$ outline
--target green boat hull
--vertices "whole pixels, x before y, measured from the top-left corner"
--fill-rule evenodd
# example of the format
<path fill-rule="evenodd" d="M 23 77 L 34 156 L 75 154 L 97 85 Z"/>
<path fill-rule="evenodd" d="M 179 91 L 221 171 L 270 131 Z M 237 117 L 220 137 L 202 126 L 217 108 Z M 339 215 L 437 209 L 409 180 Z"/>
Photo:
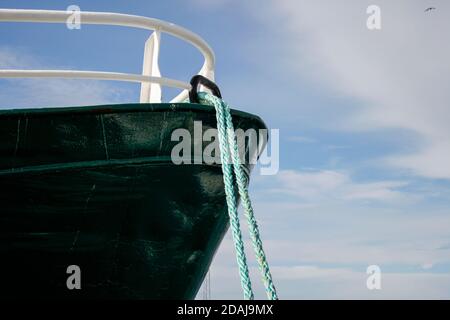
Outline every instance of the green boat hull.
<path fill-rule="evenodd" d="M 228 226 L 228 219 L 220 165 L 194 164 L 174 165 L 170 157 L 172 149 L 179 141 L 170 141 L 173 130 L 183 127 L 194 135 L 193 121 L 202 121 L 202 129 L 216 128 L 215 112 L 212 107 L 193 104 L 131 104 L 123 105 L 49 109 L 9 110 L 0 111 L 0 257 L 0 298 L 63 298 L 164 299 L 194 299 Z M 233 110 L 235 128 L 265 129 L 265 125 L 258 117 Z M 72 265 L 80 267 L 81 289 L 69 289 L 66 282 L 72 274 L 67 268 Z M 251 169 L 250 165 L 245 165 L 248 175 Z"/>

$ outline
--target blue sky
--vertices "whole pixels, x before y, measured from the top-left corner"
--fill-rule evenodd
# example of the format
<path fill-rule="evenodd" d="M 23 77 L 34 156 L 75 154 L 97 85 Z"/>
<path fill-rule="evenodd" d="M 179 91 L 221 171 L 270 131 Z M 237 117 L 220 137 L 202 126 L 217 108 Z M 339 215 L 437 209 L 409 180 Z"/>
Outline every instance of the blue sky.
<path fill-rule="evenodd" d="M 450 29 L 450 4 L 446 0 L 398 1 L 375 0 L 311 1 L 292 0 L 240 1 L 235 0 L 133 1 L 60 1 L 0 1 L 0 8 L 64 9 L 73 4 L 87 11 L 110 11 L 154 17 L 176 23 L 198 33 L 209 43 L 216 53 L 216 79 L 225 98 L 233 107 L 260 115 L 270 127 L 280 129 L 280 172 L 273 176 L 261 176 L 255 170 L 251 184 L 251 190 L 280 298 L 450 298 L 450 131 L 449 120 L 450 44 L 445 40 Z M 82 25 L 81 30 L 67 30 L 64 25 L 1 24 L 0 33 L 0 68 L 72 68 L 139 73 L 141 69 L 143 44 L 149 34 L 144 31 L 125 28 Z M 139 85 L 107 82 L 0 80 L 0 101 L 3 108 L 94 104 L 138 101 Z M 187 81 L 201 66 L 202 58 L 196 50 L 171 37 L 162 35 L 160 67 L 163 75 Z M 240 298 L 241 294 L 231 238 L 227 235 L 211 267 L 212 298 Z M 379 265 L 382 272 L 382 290 L 369 291 L 366 287 L 366 267 L 373 264 Z M 374 31 L 368 30 L 366 9 L 371 3 L 381 7 L 382 29 Z M 255 264 L 251 258 L 257 297 L 264 298 Z M 438 9 L 428 13 L 423 11 L 431 5 Z M 174 91 L 164 91 L 167 97 Z"/>

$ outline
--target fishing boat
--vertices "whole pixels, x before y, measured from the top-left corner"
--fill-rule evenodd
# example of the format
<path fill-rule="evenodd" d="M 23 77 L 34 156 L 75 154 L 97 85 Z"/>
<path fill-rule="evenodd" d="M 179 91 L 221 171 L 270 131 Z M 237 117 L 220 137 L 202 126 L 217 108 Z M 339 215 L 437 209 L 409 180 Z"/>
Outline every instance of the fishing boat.
<path fill-rule="evenodd" d="M 214 53 L 208 44 L 196 34 L 174 24 L 155 19 L 125 14 L 81 11 L 77 13 L 81 24 L 112 25 L 150 30 L 150 35 L 145 44 L 142 74 L 77 70 L 0 70 L 0 78 L 72 78 L 135 82 L 141 86 L 139 103 L 16 109 L 1 105 L 0 113 L 0 298 L 11 298 L 106 299 L 194 299 L 228 227 L 228 219 L 221 165 L 198 162 L 175 164 L 170 154 L 177 142 L 170 137 L 175 129 L 185 129 L 194 136 L 194 123 L 200 121 L 203 131 L 217 127 L 216 113 L 213 106 L 197 103 L 191 99 L 198 89 L 208 90 L 214 80 Z M 197 82 L 188 82 L 162 77 L 158 65 L 160 37 L 164 32 L 194 45 L 202 54 L 205 62 L 198 73 Z M 74 13 L 65 11 L 0 9 L 0 23 L 4 26 L 9 22 L 48 23 L 67 23 Z M 265 124 L 258 116 L 232 109 L 234 127 L 241 129 L 266 129 Z M 177 87 L 182 91 L 168 102 L 162 102 L 161 86 Z M 80 285 L 70 287 L 74 270 L 79 271 Z M 257 157 L 262 148 L 245 150 L 247 158 Z M 248 182 L 252 165 L 246 162 L 243 166 Z M 207 143 L 193 139 L 191 145 L 205 147 Z"/>

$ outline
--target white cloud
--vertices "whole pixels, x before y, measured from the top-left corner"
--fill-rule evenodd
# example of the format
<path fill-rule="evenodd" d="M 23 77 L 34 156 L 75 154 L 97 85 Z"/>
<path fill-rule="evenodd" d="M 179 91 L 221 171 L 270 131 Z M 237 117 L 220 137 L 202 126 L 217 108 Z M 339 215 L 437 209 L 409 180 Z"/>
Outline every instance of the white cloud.
<path fill-rule="evenodd" d="M 0 108 L 22 108 L 45 107 L 77 106 L 116 103 L 129 99 L 130 92 L 123 87 L 110 83 L 92 80 L 47 79 L 0 79 L 1 83 L 0 90 L 0 98 L 1 104 Z M 29 53 L 22 52 L 9 47 L 0 47 L 0 68 L 9 69 L 47 69 L 58 68 L 47 64 L 34 57 Z M 63 69 L 71 69 L 66 67 Z"/>
<path fill-rule="evenodd" d="M 316 142 L 316 140 L 312 138 L 303 136 L 290 136 L 292 137 L 288 137 L 289 142 L 290 141 L 302 143 L 312 143 Z"/>
<path fill-rule="evenodd" d="M 409 170 L 417 175 L 433 178 L 450 178 L 450 145 L 447 141 L 450 134 L 450 111 L 448 107 L 450 92 L 447 87 L 450 80 L 450 65 L 447 60 L 450 55 L 450 43 L 444 40 L 446 30 L 450 30 L 450 3 L 441 1 L 433 13 L 424 13 L 425 4 L 421 2 L 380 0 L 376 4 L 381 7 L 382 27 L 381 31 L 369 31 L 366 27 L 366 8 L 373 2 L 356 0 L 335 1 L 329 0 L 307 1 L 287 0 L 271 2 L 266 11 L 260 11 L 262 19 L 266 19 L 268 11 L 275 17 L 273 21 L 284 21 L 277 26 L 285 31 L 285 50 L 291 51 L 293 58 L 287 61 L 301 78 L 309 77 L 326 84 L 329 90 L 342 93 L 356 100 L 357 107 L 350 110 L 329 110 L 336 115 L 333 125 L 340 124 L 340 128 L 347 130 L 380 130 L 386 128 L 406 129 L 418 135 L 420 140 L 414 153 L 391 156 L 386 163 Z"/>
<path fill-rule="evenodd" d="M 383 160 L 371 159 L 379 165 L 386 165 L 429 178 L 450 178 L 449 110 L 450 92 L 447 88 L 450 81 L 450 43 L 444 38 L 450 27 L 450 2 L 440 1 L 432 15 L 423 12 L 427 5 L 419 1 L 377 1 L 382 13 L 382 31 L 369 31 L 366 27 L 366 8 L 374 2 L 361 0 L 286 0 L 278 1 L 234 3 L 260 22 L 258 33 L 239 49 L 257 48 L 246 57 L 260 64 L 259 77 L 243 73 L 241 83 L 232 78 L 238 102 L 244 101 L 258 113 L 265 112 L 277 120 L 276 116 L 283 115 L 282 125 L 290 124 L 294 129 L 304 123 L 315 129 L 338 130 L 353 134 L 365 131 L 377 132 L 398 142 L 397 132 L 408 133 L 408 148 L 399 149 L 398 154 L 382 155 Z M 381 170 L 364 173 L 375 180 L 360 182 L 349 171 L 338 170 L 283 170 L 276 176 L 267 178 L 252 176 L 252 193 L 268 257 L 281 298 L 449 298 L 450 277 L 448 273 L 436 273 L 437 265 L 449 265 L 448 236 L 450 221 L 448 214 L 448 194 L 438 182 L 429 189 L 423 184 L 434 183 L 423 179 L 385 179 Z M 212 269 L 213 281 L 213 295 L 229 298 L 239 297 L 240 289 L 232 244 L 228 235 L 217 255 Z M 365 265 L 380 264 L 383 274 L 383 289 L 379 292 L 366 290 Z M 319 102 L 301 100 L 306 87 L 316 91 Z M 264 297 L 256 268 L 253 274 L 259 297 Z M 386 265 L 402 271 L 383 272 Z M 248 90 L 248 78 L 257 91 Z"/>
<path fill-rule="evenodd" d="M 440 179 L 450 179 L 450 142 L 441 140 L 442 138 L 436 138 L 435 140 L 431 140 L 428 145 L 421 149 L 420 152 L 410 155 L 405 155 L 389 156 L 384 159 L 386 163 L 397 167 L 410 169 L 414 170 L 416 174 L 426 177 Z"/>
<path fill-rule="evenodd" d="M 9 47 L 4 47 L 0 47 L 0 68 L 5 69 L 13 68 L 28 67 L 39 67 L 39 65 L 35 59 L 30 55 L 16 52 L 16 51 Z"/>
<path fill-rule="evenodd" d="M 408 185 L 406 181 L 383 181 L 364 183 L 354 182 L 348 173 L 330 170 L 310 171 L 281 170 L 276 176 L 272 178 L 278 182 L 277 186 L 270 191 L 297 196 L 299 200 L 304 199 L 311 201 L 323 199 L 360 200 L 376 200 L 385 201 L 405 199 L 408 195 L 398 190 Z"/>
<path fill-rule="evenodd" d="M 229 86 L 229 95 L 237 94 L 236 103 L 245 103 L 250 108 L 255 104 L 255 111 L 263 115 L 271 114 L 272 118 L 282 117 L 285 125 L 291 118 L 316 128 L 349 131 L 372 131 L 390 134 L 396 139 L 398 130 L 403 130 L 408 136 L 408 147 L 388 155 L 380 155 L 376 162 L 409 174 L 430 178 L 450 179 L 450 142 L 449 110 L 450 92 L 447 88 L 450 81 L 450 43 L 445 40 L 446 31 L 450 29 L 450 2 L 440 0 L 432 12 L 424 13 L 427 4 L 419 1 L 400 0 L 396 1 L 380 0 L 376 3 L 381 9 L 382 29 L 373 31 L 366 29 L 367 7 L 375 3 L 369 0 L 285 0 L 281 1 L 268 1 L 262 6 L 259 1 L 239 2 L 233 0 L 233 5 L 248 14 L 249 21 L 258 21 L 261 32 L 241 44 L 242 58 L 251 60 L 253 65 L 259 64 L 258 77 L 241 72 L 242 83 L 233 78 Z M 301 100 L 305 85 L 319 92 L 319 96 L 327 98 L 326 103 Z M 250 81 L 258 90 L 243 90 Z M 229 5 L 232 0 L 215 2 L 216 6 Z M 272 106 L 283 100 L 281 110 Z M 268 81 L 272 75 L 278 77 L 275 83 Z M 260 102 L 254 103 L 257 96 Z"/>
<path fill-rule="evenodd" d="M 433 263 L 424 263 L 422 266 L 423 269 L 425 270 L 432 269 L 433 267 Z"/>
<path fill-rule="evenodd" d="M 40 80 L 34 79 L 20 80 L 7 80 L 8 84 L 2 84 L 0 88 L 0 99 L 2 108 L 22 108 L 45 107 L 80 106 L 114 103 L 120 102 L 127 93 L 126 91 L 97 81 L 61 80 Z"/>
<path fill-rule="evenodd" d="M 450 279 L 448 273 L 442 274 L 432 273 L 435 265 L 448 265 L 450 260 L 447 248 L 450 219 L 446 209 L 423 204 L 424 199 L 418 198 L 411 191 L 403 190 L 406 185 L 405 181 L 390 181 L 371 183 L 356 183 L 348 173 L 328 170 L 316 171 L 285 171 L 273 177 L 256 177 L 252 182 L 252 194 L 266 253 L 281 297 L 289 299 L 300 298 L 369 298 L 409 298 L 437 298 L 448 297 L 448 292 L 444 290 Z M 217 298 L 235 298 L 240 296 L 239 282 L 232 241 L 228 233 L 212 265 L 212 293 Z M 396 268 L 396 272 L 383 273 L 383 291 L 376 293 L 365 288 L 366 275 L 365 268 L 373 264 L 380 265 L 382 269 Z M 247 230 L 243 227 L 247 253 L 258 298 L 264 298 L 264 290 L 261 285 Z M 388 205 L 373 205 L 374 198 L 379 203 Z M 362 200 L 370 200 L 370 204 Z"/>
<path fill-rule="evenodd" d="M 378 262 L 377 257 L 371 255 L 370 250 L 364 254 L 369 257 L 369 261 L 363 260 L 357 268 L 321 265 L 317 265 L 322 261 L 310 262 L 309 257 L 303 250 L 298 250 L 291 241 L 288 249 L 278 245 L 275 250 L 270 242 L 266 245 L 272 273 L 279 295 L 283 299 L 377 299 L 450 299 L 448 288 L 450 284 L 450 275 L 443 273 L 430 273 L 428 269 L 422 271 L 418 270 L 413 272 L 394 272 L 386 270 L 383 264 L 386 260 Z M 216 299 L 235 299 L 240 297 L 241 291 L 238 272 L 231 241 L 229 234 L 220 249 L 211 268 L 211 279 L 212 297 Z M 366 267 L 375 262 L 380 264 L 382 275 L 382 290 L 369 291 L 366 286 Z M 342 261 L 337 257 L 348 254 L 348 249 L 335 247 L 326 252 L 320 247 L 312 247 L 310 253 L 317 255 L 321 254 L 325 257 L 331 253 L 331 259 L 325 261 L 329 264 L 331 260 L 335 263 Z M 265 296 L 258 269 L 253 262 L 250 269 L 253 287 L 257 298 L 264 299 Z M 281 253 L 284 253 L 284 262 L 289 255 L 294 255 L 297 259 L 288 265 L 277 263 Z M 412 252 L 402 254 L 400 249 L 395 254 L 401 254 L 396 261 L 403 261 L 402 258 Z M 424 264 L 428 268 L 430 264 Z M 251 252 L 249 247 L 247 252 Z"/>

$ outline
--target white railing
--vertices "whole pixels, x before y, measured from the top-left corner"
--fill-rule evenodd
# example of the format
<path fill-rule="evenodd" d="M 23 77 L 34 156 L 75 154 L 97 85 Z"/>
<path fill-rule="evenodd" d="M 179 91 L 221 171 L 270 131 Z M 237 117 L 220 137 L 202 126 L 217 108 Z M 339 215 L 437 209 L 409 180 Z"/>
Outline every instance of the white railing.
<path fill-rule="evenodd" d="M 189 83 L 173 79 L 162 77 L 159 70 L 158 62 L 161 33 L 167 33 L 186 41 L 190 43 L 200 51 L 205 59 L 203 65 L 198 73 L 214 81 L 214 53 L 208 44 L 198 35 L 186 29 L 171 23 L 156 19 L 132 15 L 113 13 L 78 11 L 80 24 L 113 25 L 153 30 L 145 45 L 142 74 L 135 74 L 111 72 L 67 70 L 34 70 L 0 69 L 0 78 L 75 78 L 137 82 L 141 83 L 140 103 L 151 102 L 161 102 L 161 86 L 173 87 L 183 89 L 171 102 L 179 102 L 188 98 L 188 91 L 192 87 Z M 5 9 L 0 9 L 0 22 L 26 22 L 49 23 L 67 23 L 75 12 L 69 11 L 39 10 Z"/>

